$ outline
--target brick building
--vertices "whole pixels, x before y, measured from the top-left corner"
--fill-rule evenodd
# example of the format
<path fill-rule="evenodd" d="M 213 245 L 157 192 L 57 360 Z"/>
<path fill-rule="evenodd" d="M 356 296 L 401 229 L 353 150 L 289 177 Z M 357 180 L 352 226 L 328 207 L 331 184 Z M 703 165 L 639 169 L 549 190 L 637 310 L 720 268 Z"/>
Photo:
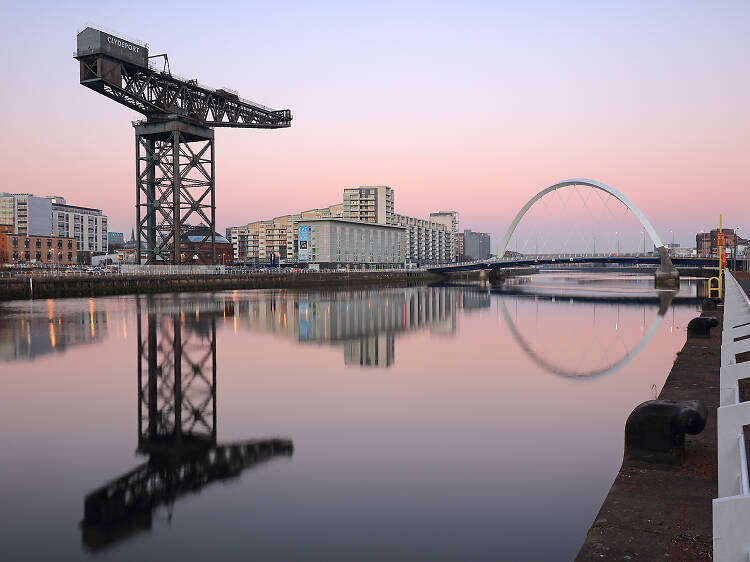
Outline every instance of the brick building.
<path fill-rule="evenodd" d="M 9 264 L 38 264 L 71 265 L 77 263 L 77 252 L 75 239 L 50 236 L 38 236 L 0 232 L 0 263 Z"/>

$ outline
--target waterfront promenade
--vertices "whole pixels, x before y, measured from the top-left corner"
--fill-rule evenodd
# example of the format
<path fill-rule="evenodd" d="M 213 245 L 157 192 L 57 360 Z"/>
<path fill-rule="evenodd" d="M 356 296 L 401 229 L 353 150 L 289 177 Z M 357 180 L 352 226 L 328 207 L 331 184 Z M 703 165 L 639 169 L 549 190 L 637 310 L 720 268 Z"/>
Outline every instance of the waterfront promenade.
<path fill-rule="evenodd" d="M 685 463 L 679 468 L 667 468 L 625 460 L 588 534 L 576 560 L 614 560 L 631 559 L 654 560 L 708 560 L 713 558 L 712 539 L 712 500 L 717 497 L 717 409 L 719 405 L 719 392 L 723 310 L 704 310 L 702 315 L 716 317 L 719 322 L 708 339 L 689 338 L 678 355 L 658 399 L 679 401 L 702 400 L 707 406 L 708 416 L 705 428 L 700 434 L 686 437 Z M 736 278 L 745 291 L 750 295 L 750 273 L 737 272 Z M 748 399 L 748 387 L 740 388 L 742 400 Z"/>

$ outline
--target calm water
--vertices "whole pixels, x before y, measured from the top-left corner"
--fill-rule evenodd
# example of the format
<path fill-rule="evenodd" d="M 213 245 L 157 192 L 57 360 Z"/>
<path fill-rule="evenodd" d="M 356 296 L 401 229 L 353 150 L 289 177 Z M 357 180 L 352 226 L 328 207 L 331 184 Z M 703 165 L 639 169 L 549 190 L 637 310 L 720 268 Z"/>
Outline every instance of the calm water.
<path fill-rule="evenodd" d="M 316 291 L 254 291 L 0 303 L 0 380 L 3 398 L 0 410 L 0 551 L 4 560 L 134 559 L 377 560 L 570 560 L 575 556 L 621 464 L 624 421 L 634 406 L 657 395 L 684 340 L 686 323 L 698 313 L 696 281 L 685 280 L 678 294 L 654 291 L 652 278 L 552 273 L 510 281 L 499 290 L 468 286 Z"/>

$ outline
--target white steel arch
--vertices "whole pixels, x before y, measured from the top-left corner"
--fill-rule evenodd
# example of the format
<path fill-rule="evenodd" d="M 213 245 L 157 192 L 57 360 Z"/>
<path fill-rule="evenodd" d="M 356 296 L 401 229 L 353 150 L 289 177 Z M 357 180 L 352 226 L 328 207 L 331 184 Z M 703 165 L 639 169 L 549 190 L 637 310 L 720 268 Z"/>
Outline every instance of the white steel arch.
<path fill-rule="evenodd" d="M 663 247 L 662 241 L 651 224 L 642 212 L 624 195 L 615 189 L 603 183 L 593 180 L 581 178 L 576 178 L 562 181 L 554 184 L 542 190 L 529 200 L 522 208 L 515 217 L 507 231 L 497 254 L 498 258 L 502 258 L 505 254 L 506 249 L 515 230 L 520 221 L 527 212 L 536 202 L 547 194 L 558 189 L 570 186 L 583 185 L 603 191 L 616 198 L 621 202 L 637 217 L 657 249 Z"/>

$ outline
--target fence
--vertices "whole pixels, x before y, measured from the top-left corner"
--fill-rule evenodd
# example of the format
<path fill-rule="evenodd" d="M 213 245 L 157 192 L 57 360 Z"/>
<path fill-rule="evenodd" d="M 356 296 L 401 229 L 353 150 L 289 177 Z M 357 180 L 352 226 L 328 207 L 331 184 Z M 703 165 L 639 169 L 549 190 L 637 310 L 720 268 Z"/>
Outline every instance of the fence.
<path fill-rule="evenodd" d="M 750 352 L 750 299 L 730 272 L 725 270 L 724 316 L 721 352 L 720 383 L 720 406 L 717 412 L 718 478 L 718 498 L 713 500 L 713 547 L 715 560 L 745 562 L 750 561 L 750 489 L 743 426 L 750 424 L 750 402 L 740 402 L 739 380 L 750 377 L 750 361 L 737 362 L 737 354 Z"/>

